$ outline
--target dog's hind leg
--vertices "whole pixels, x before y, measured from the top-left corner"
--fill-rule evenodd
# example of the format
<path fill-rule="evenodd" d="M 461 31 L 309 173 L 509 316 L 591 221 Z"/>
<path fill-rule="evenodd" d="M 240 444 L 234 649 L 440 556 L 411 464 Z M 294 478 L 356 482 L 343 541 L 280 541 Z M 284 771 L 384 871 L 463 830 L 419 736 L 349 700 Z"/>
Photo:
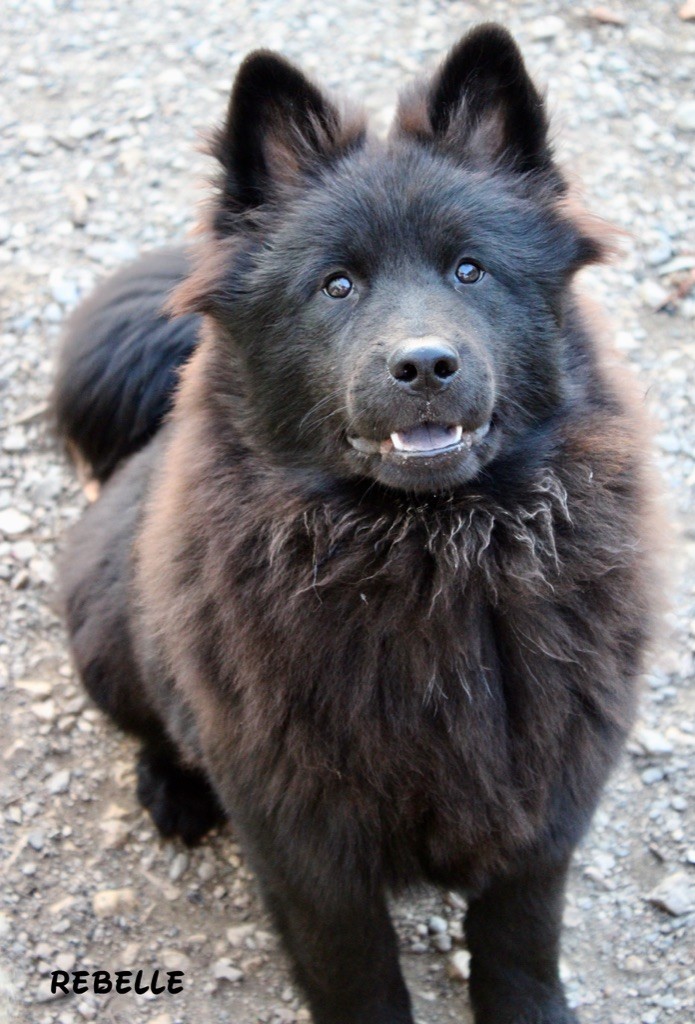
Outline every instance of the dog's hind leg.
<path fill-rule="evenodd" d="M 152 670 L 143 668 L 133 613 L 132 549 L 152 451 L 136 455 L 106 486 L 99 500 L 89 508 L 72 532 L 61 566 L 63 604 L 75 666 L 90 697 L 120 728 L 141 740 L 143 745 L 138 763 L 137 795 L 164 836 L 179 835 L 189 846 L 225 817 L 208 780 L 200 769 L 187 763 L 168 734 L 155 692 L 166 702 L 166 683 L 147 689 L 145 678 Z"/>
<path fill-rule="evenodd" d="M 205 774 L 199 769 L 185 765 L 181 760 L 175 747 L 163 734 L 159 741 L 151 739 L 142 747 L 137 765 L 137 795 L 140 802 L 149 812 L 160 833 L 165 837 L 179 836 L 188 846 L 196 845 L 209 830 L 224 821 L 225 815 Z"/>

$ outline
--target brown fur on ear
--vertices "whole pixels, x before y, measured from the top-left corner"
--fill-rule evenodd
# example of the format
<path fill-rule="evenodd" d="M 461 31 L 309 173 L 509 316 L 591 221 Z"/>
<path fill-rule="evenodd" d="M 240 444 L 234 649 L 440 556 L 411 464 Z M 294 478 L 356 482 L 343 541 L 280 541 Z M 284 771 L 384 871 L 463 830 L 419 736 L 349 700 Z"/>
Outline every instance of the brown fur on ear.
<path fill-rule="evenodd" d="M 279 119 L 269 130 L 263 144 L 263 151 L 269 175 L 277 188 L 300 186 L 303 179 L 320 162 L 337 158 L 360 145 L 366 135 L 366 117 L 361 109 L 342 104 L 336 120 L 329 126 L 313 113 L 308 114 L 302 127 L 293 121 L 283 122 Z"/>
<path fill-rule="evenodd" d="M 556 209 L 563 218 L 571 222 L 578 231 L 583 242 L 582 264 L 610 262 L 624 254 L 624 241 L 630 235 L 627 231 L 591 212 L 585 207 L 579 187 L 570 180 L 569 191 L 557 201 Z"/>
<path fill-rule="evenodd" d="M 222 168 L 221 199 L 216 225 L 219 232 L 231 230 L 230 218 L 263 205 L 275 198 L 279 190 L 296 183 L 300 175 L 310 174 L 316 167 L 331 163 L 361 143 L 365 136 L 365 118 L 347 114 L 295 66 L 273 51 L 259 50 L 249 55 L 243 62 L 235 79 L 224 124 L 212 137 L 211 152 Z"/>
<path fill-rule="evenodd" d="M 194 313 L 204 314 L 212 311 L 215 297 L 219 295 L 222 289 L 226 269 L 236 253 L 244 244 L 243 235 L 215 237 L 208 231 L 197 247 L 190 253 L 193 263 L 193 270 L 169 295 L 161 311 L 166 315 L 176 317 Z"/>
<path fill-rule="evenodd" d="M 399 97 L 395 116 L 390 135 L 396 138 L 410 137 L 424 143 L 433 139 L 433 131 L 428 112 L 428 96 L 429 84 L 425 79 L 421 79 L 402 92 Z"/>
<path fill-rule="evenodd" d="M 430 81 L 413 86 L 400 101 L 394 133 L 432 146 L 467 165 L 497 166 L 516 173 L 540 172 L 562 189 L 562 183 L 554 164 L 548 138 L 548 121 L 543 100 L 528 74 L 522 57 L 511 35 L 498 24 L 481 24 L 463 37 L 451 50 Z"/>

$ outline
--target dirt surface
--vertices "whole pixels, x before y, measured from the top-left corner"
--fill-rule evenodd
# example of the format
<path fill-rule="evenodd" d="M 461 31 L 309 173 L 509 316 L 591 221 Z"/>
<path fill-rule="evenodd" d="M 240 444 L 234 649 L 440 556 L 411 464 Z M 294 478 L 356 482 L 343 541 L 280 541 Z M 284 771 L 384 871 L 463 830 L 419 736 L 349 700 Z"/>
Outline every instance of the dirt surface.
<path fill-rule="evenodd" d="M 590 15 L 576 3 L 348 1 L 335 6 L 299 0 L 131 2 L 127 0 L 4 0 L 0 44 L 0 181 L 1 361 L 0 588 L 0 1021 L 39 1024 L 97 1021 L 107 1024 L 292 1024 L 310 1019 L 290 980 L 230 827 L 193 852 L 160 841 L 133 798 L 133 748 L 83 698 L 68 662 L 64 633 L 52 609 L 52 565 L 59 540 L 84 505 L 83 492 L 49 440 L 45 406 L 61 322 L 96 280 L 142 248 L 180 238 L 192 225 L 208 164 L 195 150 L 198 130 L 221 117 L 233 72 L 248 48 L 278 47 L 334 87 L 362 98 L 383 128 L 399 87 L 427 67 L 473 22 L 494 17 L 515 31 L 539 80 L 547 86 L 561 155 L 583 180 L 590 208 L 627 230 L 624 256 L 613 266 L 586 274 L 583 284 L 608 311 L 617 345 L 635 369 L 655 421 L 655 439 L 667 502 L 680 534 L 667 560 L 672 602 L 663 644 L 648 669 L 638 727 L 575 863 L 568 900 L 563 966 L 571 999 L 586 1024 L 691 1024 L 695 1017 L 694 920 L 695 697 L 692 688 L 695 593 L 694 445 L 695 341 L 694 253 L 695 23 L 679 17 L 677 3 L 616 1 Z M 461 959 L 461 907 L 443 892 L 403 900 L 395 909 L 404 963 L 421 1024 L 470 1021 L 466 983 L 450 976 Z M 184 970 L 180 994 L 49 996 L 50 970 Z"/>

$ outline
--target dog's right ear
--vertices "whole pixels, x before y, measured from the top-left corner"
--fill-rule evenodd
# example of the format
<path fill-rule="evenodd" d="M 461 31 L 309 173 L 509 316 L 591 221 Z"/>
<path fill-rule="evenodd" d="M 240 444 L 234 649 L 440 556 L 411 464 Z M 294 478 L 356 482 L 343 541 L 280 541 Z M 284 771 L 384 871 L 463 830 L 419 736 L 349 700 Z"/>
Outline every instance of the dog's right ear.
<path fill-rule="evenodd" d="M 300 70 L 273 51 L 259 50 L 249 55 L 241 65 L 234 84 L 224 126 L 214 136 L 212 151 L 224 169 L 223 202 L 229 212 L 236 213 L 257 207 L 272 200 L 284 186 L 301 183 L 322 167 L 361 143 L 365 134 L 364 120 L 342 116 L 338 109 Z"/>

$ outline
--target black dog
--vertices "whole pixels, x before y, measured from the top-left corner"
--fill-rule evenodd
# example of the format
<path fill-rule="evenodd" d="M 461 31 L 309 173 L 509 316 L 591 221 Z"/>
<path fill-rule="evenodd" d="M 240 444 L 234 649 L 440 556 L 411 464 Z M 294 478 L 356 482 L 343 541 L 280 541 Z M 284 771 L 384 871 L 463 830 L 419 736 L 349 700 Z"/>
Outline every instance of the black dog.
<path fill-rule="evenodd" d="M 653 615 L 648 510 L 637 421 L 606 369 L 570 285 L 575 272 L 607 251 L 591 220 L 574 210 L 548 144 L 545 110 L 511 38 L 500 27 L 483 25 L 457 44 L 433 79 L 403 98 L 389 142 L 369 138 L 360 117 L 342 112 L 296 69 L 269 51 L 252 54 L 238 72 L 225 125 L 213 142 L 222 170 L 207 233 L 190 273 L 186 254 L 153 254 L 107 285 L 74 319 L 62 355 L 55 401 L 60 431 L 105 486 L 72 535 L 62 568 L 66 613 L 76 665 L 89 692 L 120 726 L 142 737 L 138 793 L 162 832 L 193 842 L 227 814 L 240 833 L 317 1024 L 407 1024 L 413 1020 L 385 895 L 424 880 L 464 892 L 476 1024 L 567 1024 L 573 1020 L 557 974 L 565 872 L 632 719 L 635 683 Z M 173 309 L 188 319 L 167 321 L 159 309 L 174 284 Z M 169 416 L 173 375 L 193 350 Z"/>

